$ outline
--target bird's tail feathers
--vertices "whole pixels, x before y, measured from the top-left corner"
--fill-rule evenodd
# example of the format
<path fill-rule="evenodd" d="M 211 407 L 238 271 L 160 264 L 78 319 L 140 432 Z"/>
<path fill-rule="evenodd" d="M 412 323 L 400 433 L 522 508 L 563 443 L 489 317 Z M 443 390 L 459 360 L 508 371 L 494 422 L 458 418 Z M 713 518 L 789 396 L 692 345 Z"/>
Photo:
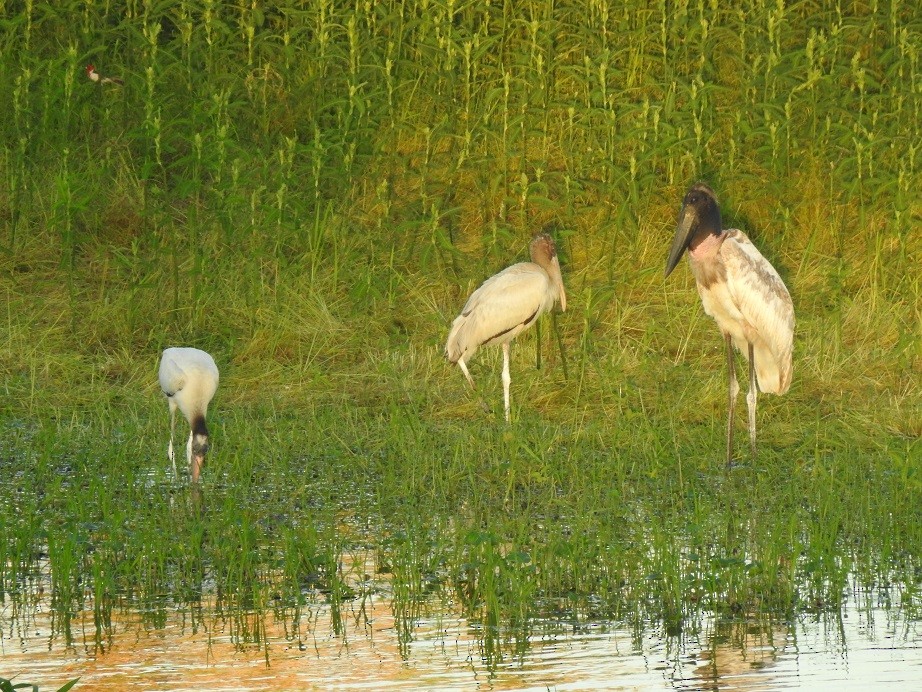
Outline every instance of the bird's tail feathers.
<path fill-rule="evenodd" d="M 781 395 L 787 392 L 790 386 L 792 377 L 791 356 L 790 351 L 784 356 L 777 358 L 768 351 L 761 352 L 757 348 L 755 355 L 757 380 L 760 392 Z"/>
<path fill-rule="evenodd" d="M 444 353 L 448 360 L 452 363 L 457 363 L 460 358 L 464 355 L 465 349 L 463 342 L 462 331 L 465 324 L 465 319 L 463 315 L 455 319 L 446 342 Z"/>

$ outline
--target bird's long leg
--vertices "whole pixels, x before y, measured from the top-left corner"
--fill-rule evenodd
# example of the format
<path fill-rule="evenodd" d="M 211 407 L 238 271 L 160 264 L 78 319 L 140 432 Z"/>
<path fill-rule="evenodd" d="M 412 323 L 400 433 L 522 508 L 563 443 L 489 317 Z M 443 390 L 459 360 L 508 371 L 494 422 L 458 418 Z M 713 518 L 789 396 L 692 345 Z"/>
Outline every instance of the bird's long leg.
<path fill-rule="evenodd" d="M 174 474 L 174 479 L 178 479 L 178 471 L 176 465 L 173 440 L 176 414 L 176 406 L 173 400 L 171 398 L 169 402 L 170 414 L 170 437 L 168 449 L 168 456 L 172 462 Z"/>
<path fill-rule="evenodd" d="M 728 396 L 728 413 L 727 436 L 727 466 L 732 465 L 733 440 L 735 401 L 739 391 L 739 386 L 735 374 L 735 366 L 732 341 L 730 334 L 725 334 L 729 383 Z"/>
<path fill-rule="evenodd" d="M 472 389 L 475 388 L 474 382 L 467 368 L 463 358 L 460 358 L 457 362 L 466 378 Z"/>
<path fill-rule="evenodd" d="M 567 360 L 560 332 L 557 321 L 557 312 L 551 312 L 552 327 L 555 334 L 556 339 L 561 359 L 561 363 L 564 377 L 565 380 L 569 380 Z"/>
<path fill-rule="evenodd" d="M 190 429 L 190 435 L 188 439 L 186 447 L 187 453 L 187 461 L 189 472 L 193 482 L 197 482 L 199 470 L 192 450 L 194 434 Z"/>
<path fill-rule="evenodd" d="M 756 373 L 754 359 L 754 348 L 751 342 L 748 346 L 749 362 L 749 390 L 747 394 L 748 420 L 752 457 L 755 458 L 756 454 L 756 416 L 757 394 L 757 386 Z"/>
<path fill-rule="evenodd" d="M 503 352 L 503 364 L 502 379 L 504 390 L 504 398 L 505 418 L 508 423 L 510 420 L 510 386 L 511 382 L 510 367 L 510 344 L 507 342 L 502 344 Z"/>

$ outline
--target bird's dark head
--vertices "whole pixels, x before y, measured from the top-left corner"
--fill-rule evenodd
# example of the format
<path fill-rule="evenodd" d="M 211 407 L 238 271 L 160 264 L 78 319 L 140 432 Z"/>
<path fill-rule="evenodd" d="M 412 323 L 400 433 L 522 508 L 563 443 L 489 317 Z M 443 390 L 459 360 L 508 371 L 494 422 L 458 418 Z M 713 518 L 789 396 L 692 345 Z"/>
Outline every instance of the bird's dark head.
<path fill-rule="evenodd" d="M 87 64 L 85 70 L 86 74 L 89 75 L 94 72 L 95 72 L 95 66 L 91 63 L 92 64 Z"/>
<path fill-rule="evenodd" d="M 555 242 L 548 233 L 539 233 L 534 236 L 530 244 L 530 254 L 532 261 L 544 269 L 557 289 L 557 295 L 562 312 L 566 310 L 566 296 Z"/>
<path fill-rule="evenodd" d="M 192 450 L 193 456 L 199 455 L 198 456 L 203 457 L 209 451 L 210 447 L 209 436 L 206 434 L 193 434 L 192 439 Z"/>
<path fill-rule="evenodd" d="M 532 260 L 536 263 L 546 262 L 557 255 L 556 245 L 552 237 L 546 233 L 538 233 L 533 236 L 529 248 Z"/>
<path fill-rule="evenodd" d="M 722 230 L 720 211 L 716 195 L 708 185 L 702 182 L 698 182 L 691 186 L 684 198 L 678 219 L 676 231 L 667 261 L 665 274 L 667 278 L 677 264 L 685 250 L 701 241 L 709 234 L 719 235 Z"/>
<path fill-rule="evenodd" d="M 197 482 L 207 453 L 210 447 L 210 440 L 204 417 L 199 417 L 193 421 L 192 429 L 189 440 L 189 450 L 190 473 L 193 482 Z"/>

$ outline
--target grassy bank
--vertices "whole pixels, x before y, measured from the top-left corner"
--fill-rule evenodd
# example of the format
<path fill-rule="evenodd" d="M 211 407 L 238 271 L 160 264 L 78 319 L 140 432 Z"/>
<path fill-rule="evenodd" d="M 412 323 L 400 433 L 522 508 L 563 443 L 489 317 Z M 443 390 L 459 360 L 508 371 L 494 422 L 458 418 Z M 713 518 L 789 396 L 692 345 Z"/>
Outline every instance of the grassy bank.
<path fill-rule="evenodd" d="M 719 391 L 714 328 L 702 314 L 687 271 L 663 284 L 660 271 L 681 195 L 690 180 L 706 177 L 720 193 L 727 222 L 748 230 L 790 285 L 798 315 L 794 400 L 818 400 L 836 415 L 918 437 L 920 329 L 918 166 L 920 12 L 907 7 L 773 6 L 754 3 L 744 13 L 701 5 L 576 6 L 507 3 L 489 7 L 392 3 L 355 7 L 275 5 L 234 9 L 169 2 L 22 8 L 6 28 L 0 93 L 11 115 L 2 131 L 2 282 L 8 305 L 2 361 L 10 408 L 77 405 L 153 391 L 153 363 L 164 344 L 191 343 L 213 351 L 227 374 L 224 403 L 277 397 L 295 404 L 325 396 L 372 405 L 402 392 L 437 415 L 476 415 L 459 380 L 438 358 L 447 324 L 482 278 L 520 257 L 533 230 L 549 226 L 561 242 L 572 308 L 559 322 L 567 357 L 567 381 L 535 388 L 533 408 L 555 417 L 609 415 L 627 391 L 648 410 L 663 404 L 663 390 L 710 398 Z M 88 60 L 126 85 L 92 84 L 81 71 Z M 477 380 L 493 385 L 494 369 L 485 353 Z M 684 399 L 667 408 L 693 415 Z M 516 369 L 529 359 L 527 338 Z"/>

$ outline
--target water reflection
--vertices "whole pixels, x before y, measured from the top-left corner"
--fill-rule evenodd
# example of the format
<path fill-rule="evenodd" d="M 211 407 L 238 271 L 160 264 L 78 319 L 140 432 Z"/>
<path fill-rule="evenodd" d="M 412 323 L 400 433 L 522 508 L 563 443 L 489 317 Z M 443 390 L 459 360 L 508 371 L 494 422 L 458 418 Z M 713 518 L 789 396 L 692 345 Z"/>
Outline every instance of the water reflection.
<path fill-rule="evenodd" d="M 297 610 L 273 610 L 228 614 L 210 606 L 165 610 L 156 618 L 137 610 L 113 611 L 101 645 L 94 610 L 72 613 L 69 644 L 52 619 L 46 599 L 38 598 L 25 610 L 7 598 L 2 609 L 3 632 L 0 641 L 0 674 L 53 689 L 72 677 L 82 676 L 77 690 L 275 690 L 319 688 L 358 689 L 493 689 L 498 690 L 677 689 L 690 690 L 813 688 L 846 680 L 851 684 L 887 682 L 905 686 L 917 680 L 922 660 L 922 628 L 895 609 L 856 607 L 853 594 L 839 616 L 813 615 L 785 624 L 757 618 L 727 622 L 704 618 L 675 637 L 648 627 L 642 632 L 614 623 L 542 621 L 535 624 L 525 646 L 509 652 L 494 666 L 486 666 L 483 625 L 465 620 L 458 609 L 434 596 L 421 606 L 408 643 L 402 635 L 389 598 L 376 595 L 344 603 L 338 611 L 323 603 Z"/>
<path fill-rule="evenodd" d="M 700 644 L 687 647 L 692 653 L 685 657 L 689 664 L 687 668 L 682 669 L 683 676 L 676 675 L 677 680 L 682 680 L 681 688 L 715 690 L 733 688 L 758 689 L 781 686 L 777 664 L 789 638 L 793 636 L 793 629 L 767 620 L 745 620 L 730 622 L 717 622 L 706 634 Z"/>

